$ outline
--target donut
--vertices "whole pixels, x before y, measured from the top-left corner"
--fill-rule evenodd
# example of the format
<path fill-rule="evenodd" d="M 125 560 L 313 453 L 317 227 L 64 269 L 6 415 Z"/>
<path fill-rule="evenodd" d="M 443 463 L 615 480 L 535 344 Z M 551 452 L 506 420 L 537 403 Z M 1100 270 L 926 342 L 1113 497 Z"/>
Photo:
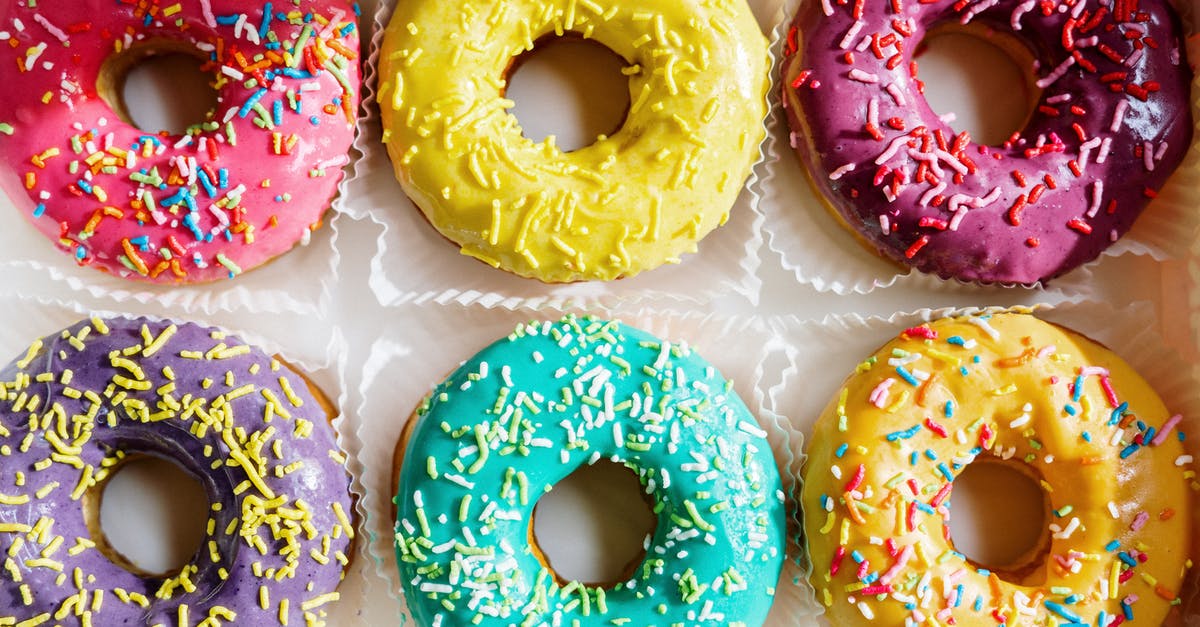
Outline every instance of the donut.
<path fill-rule="evenodd" d="M 763 431 L 724 377 L 685 345 L 669 343 L 618 322 L 568 316 L 560 321 L 527 323 L 466 361 L 419 406 L 408 444 L 403 450 L 397 497 L 396 552 L 408 607 L 419 625 L 674 624 L 762 625 L 770 606 L 784 559 L 784 500 L 780 478 Z M 531 541 L 531 518 L 539 496 L 579 468 L 605 458 L 637 473 L 658 520 L 646 543 L 645 557 L 624 580 L 598 585 L 560 579 Z"/>
<path fill-rule="evenodd" d="M 93 318 L 39 340 L 0 373 L 0 549 L 5 564 L 0 577 L 0 624 L 175 625 L 271 624 L 323 625 L 350 557 L 355 533 L 348 472 L 328 421 L 336 414 L 326 398 L 288 365 L 214 328 L 140 318 Z M 206 538 L 190 562 L 177 572 L 162 575 L 141 572 L 107 544 L 98 522 L 103 486 L 129 460 L 151 455 L 175 462 L 203 486 L 210 505 Z"/>
<path fill-rule="evenodd" d="M 626 278 L 694 252 L 698 241 L 725 221 L 760 151 L 769 77 L 767 44 L 745 3 L 666 0 L 524 0 L 502 3 L 451 4 L 430 0 L 398 3 L 384 35 L 380 60 L 379 100 L 387 150 L 404 191 L 438 232 L 462 248 L 461 253 L 519 275 L 553 283 Z M 631 102 L 622 127 L 587 147 L 564 153 L 551 137 L 537 143 L 523 136 L 505 91 L 514 63 L 547 39 L 568 36 L 596 40 L 626 60 Z"/>
<path fill-rule="evenodd" d="M 1160 625 L 1176 601 L 1189 560 L 1191 458 L 1184 454 L 1178 416 L 1171 416 L 1151 386 L 1115 354 L 1081 335 L 1026 314 L 1003 313 L 940 320 L 903 331 L 860 365 L 818 419 L 812 435 L 801 498 L 805 532 L 814 570 L 810 577 L 833 625 L 903 624 L 974 625 Z M 1047 503 L 1042 536 L 1036 546 L 1014 564 L 982 565 L 958 552 L 949 531 L 955 479 L 972 463 L 1002 463 L 1039 481 Z"/>
<path fill-rule="evenodd" d="M 1185 63 L 1180 21 L 1166 1 L 1088 3 L 1080 1 L 988 0 L 853 2 L 806 2 L 796 15 L 784 43 L 783 94 L 794 149 L 821 197 L 837 217 L 881 256 L 926 273 L 972 282 L 1032 285 L 1049 280 L 1093 259 L 1124 234 L 1181 162 L 1191 143 L 1190 71 Z M 1036 103 L 1025 125 L 998 146 L 981 145 L 934 113 L 925 99 L 915 57 L 928 32 L 969 32 L 1029 59 L 1029 88 Z"/>
<path fill-rule="evenodd" d="M 16 87 L 0 94 L 0 186 L 25 218 L 78 263 L 121 277 L 149 283 L 202 283 L 232 277 L 259 266 L 311 238 L 336 191 L 353 137 L 360 76 L 355 15 L 348 0 L 303 0 L 273 3 L 226 0 L 33 2 L 9 0 L 0 3 L 0 80 Z M 168 53 L 192 54 L 202 60 L 202 71 L 212 73 L 218 104 L 205 121 L 178 135 L 140 130 L 130 122 L 121 93 L 126 70 L 148 57 Z"/>

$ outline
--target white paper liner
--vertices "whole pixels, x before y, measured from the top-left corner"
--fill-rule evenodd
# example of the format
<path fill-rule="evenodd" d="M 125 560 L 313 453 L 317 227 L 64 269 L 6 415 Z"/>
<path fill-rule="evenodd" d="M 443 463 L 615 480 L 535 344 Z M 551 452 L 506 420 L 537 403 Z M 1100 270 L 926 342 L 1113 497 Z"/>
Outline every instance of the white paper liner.
<path fill-rule="evenodd" d="M 768 248 L 780 256 L 782 264 L 800 282 L 821 291 L 832 291 L 838 294 L 864 293 L 894 285 L 910 275 L 927 278 L 926 283 L 948 290 L 1010 289 L 1039 290 L 1028 286 L 986 286 L 954 280 L 945 280 L 902 267 L 868 250 L 855 236 L 833 218 L 790 146 L 788 121 L 780 99 L 782 46 L 796 11 L 803 0 L 784 0 L 779 22 L 773 32 L 771 50 L 774 59 L 766 157 L 759 165 L 760 191 Z M 1129 254 L 1149 256 L 1159 261 L 1184 257 L 1200 230 L 1200 212 L 1196 208 L 1200 194 L 1200 131 L 1196 131 L 1184 161 L 1124 237 L 1109 247 L 1097 259 L 1048 282 L 1043 288 L 1075 297 L 1087 297 L 1092 280 L 1091 272 L 1104 258 Z M 1186 36 L 1195 32 L 1192 26 L 1196 0 L 1178 2 Z M 1193 122 L 1200 130 L 1200 73 L 1192 81 Z M 1187 39 L 1187 55 L 1193 67 L 1200 61 L 1200 40 L 1191 35 Z"/>
<path fill-rule="evenodd" d="M 754 168 L 731 211 L 729 220 L 698 243 L 698 253 L 684 255 L 680 264 L 668 264 L 619 281 L 551 285 L 493 268 L 460 254 L 458 246 L 442 237 L 404 193 L 396 179 L 381 134 L 380 115 L 376 100 L 379 47 L 396 0 L 381 0 L 375 15 L 375 29 L 365 74 L 364 105 L 355 146 L 362 156 L 357 162 L 345 211 L 356 218 L 369 218 L 385 227 L 369 282 L 382 304 L 388 305 L 429 302 L 468 304 L 507 309 L 568 308 L 575 307 L 606 311 L 647 302 L 669 300 L 692 304 L 705 303 L 731 296 L 756 304 L 762 281 L 755 275 L 760 263 L 762 215 L 758 212 L 758 167 Z M 760 21 L 774 17 L 773 0 L 752 1 Z M 762 145 L 757 160 L 762 159 Z"/>
<path fill-rule="evenodd" d="M 561 313 L 507 311 L 454 307 L 401 307 L 393 312 L 366 360 L 360 392 L 361 403 L 357 412 L 359 449 L 355 456 L 362 465 L 355 488 L 366 511 L 366 529 L 379 578 L 386 583 L 392 607 L 379 615 L 380 619 L 406 623 L 412 619 L 402 598 L 393 542 L 393 519 L 391 513 L 393 456 L 402 431 L 416 405 L 459 364 L 489 344 L 509 334 L 518 324 L 532 320 L 556 320 Z M 674 342 L 686 341 L 733 382 L 736 390 L 767 431 L 772 450 L 781 469 L 791 463 L 791 447 L 773 415 L 763 410 L 763 392 L 758 385 L 770 336 L 764 324 L 754 320 L 692 314 L 663 314 L 643 310 L 636 314 L 612 317 Z M 794 557 L 796 546 L 791 546 L 767 625 L 790 626 L 804 595 Z"/>
<path fill-rule="evenodd" d="M 0 317 L 4 322 L 0 327 L 0 366 L 20 356 L 33 340 L 56 332 L 86 317 L 137 316 L 193 322 L 222 329 L 237 335 L 249 343 L 263 348 L 268 354 L 280 355 L 310 378 L 334 402 L 335 408 L 347 406 L 346 374 L 347 344 L 340 330 L 303 316 L 265 314 L 252 316 L 223 312 L 212 315 L 178 315 L 164 316 L 155 304 L 130 303 L 118 306 L 107 304 L 97 307 L 90 307 L 76 300 L 22 296 L 6 290 L 0 293 Z M 339 588 L 342 599 L 328 606 L 330 626 L 356 624 L 363 605 L 370 570 L 365 535 L 360 532 L 348 572 Z M 343 436 L 353 429 L 343 412 L 332 421 L 339 448 L 349 454 L 352 450 L 352 437 Z M 364 519 L 360 510 L 357 525 L 360 530 Z"/>
<path fill-rule="evenodd" d="M 338 280 L 337 269 L 340 255 L 335 244 L 339 215 L 333 211 L 327 213 L 325 225 L 314 233 L 308 245 L 301 245 L 262 266 L 230 280 L 198 285 L 152 285 L 120 278 L 89 268 L 81 268 L 66 254 L 18 215 L 7 198 L 0 194 L 0 213 L 11 216 L 9 224 L 0 231 L 0 275 L 5 291 L 50 298 L 71 298 L 80 294 L 113 302 L 113 306 L 128 303 L 156 304 L 161 311 L 211 314 L 223 311 L 264 312 L 276 313 L 287 312 L 324 316 L 330 308 L 333 290 Z"/>
<path fill-rule="evenodd" d="M 862 359 L 896 336 L 902 329 L 947 316 L 984 310 L 947 308 L 896 314 L 888 318 L 851 315 L 829 317 L 822 321 L 806 321 L 793 317 L 774 318 L 768 322 L 774 330 L 773 353 L 768 362 L 777 364 L 760 383 L 767 391 L 767 410 L 782 416 L 798 458 L 791 467 L 798 483 L 805 441 L 822 410 Z M 1143 301 L 1118 310 L 1107 304 L 1080 301 L 1025 309 L 1043 319 L 1070 328 L 1110 348 L 1138 371 L 1162 397 L 1170 411 L 1185 416 L 1180 428 L 1188 434 L 1187 453 L 1195 455 L 1200 444 L 1200 397 L 1196 396 L 1197 382 L 1196 370 L 1162 339 L 1155 305 Z M 1187 625 L 1200 624 L 1195 582 L 1197 573 L 1195 568 L 1189 577 L 1190 584 L 1180 595 L 1185 601 Z M 1200 528 L 1200 520 L 1193 520 L 1193 537 Z M 1193 492 L 1193 513 L 1200 506 Z M 824 611 L 814 600 L 813 611 Z"/>

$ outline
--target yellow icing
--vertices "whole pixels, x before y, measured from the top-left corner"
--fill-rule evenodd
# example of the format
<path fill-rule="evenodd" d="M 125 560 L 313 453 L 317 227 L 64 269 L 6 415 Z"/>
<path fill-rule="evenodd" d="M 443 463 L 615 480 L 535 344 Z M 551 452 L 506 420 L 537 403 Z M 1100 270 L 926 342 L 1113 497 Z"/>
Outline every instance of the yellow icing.
<path fill-rule="evenodd" d="M 1159 431 L 1171 416 L 1149 384 L 1112 352 L 1083 337 L 1024 314 L 998 314 L 988 318 L 942 320 L 929 324 L 937 339 L 900 335 L 864 362 L 822 414 L 813 432 L 802 497 L 813 572 L 810 578 L 835 625 L 902 624 L 909 618 L 928 624 L 999 625 L 993 611 L 1012 625 L 1059 625 L 1077 621 L 1096 626 L 1103 613 L 1110 619 L 1123 613 L 1121 601 L 1135 594 L 1134 624 L 1160 625 L 1180 588 L 1189 549 L 1190 507 L 1187 474 L 1191 466 L 1174 428 L 1158 446 L 1129 447 L 1139 433 L 1138 421 Z M 956 476 L 973 458 L 977 446 L 979 462 L 1006 457 L 1009 463 L 1042 479 L 1051 510 L 1041 552 L 1030 555 L 1025 567 L 989 576 L 959 555 L 944 535 L 942 513 L 910 512 L 914 501 L 930 506 L 947 485 L 946 473 Z M 1116 414 L 1101 380 L 1089 367 L 1105 368 L 1119 402 L 1128 403 L 1128 412 Z M 891 590 L 868 589 L 865 597 L 853 551 L 868 562 L 867 572 L 876 576 L 868 586 L 891 585 Z M 1148 556 L 1114 589 L 1112 585 L 1126 569 L 1121 552 L 1137 561 L 1136 551 Z M 1078 399 L 1071 389 L 1082 372 L 1085 376 Z M 894 379 L 885 394 L 870 397 L 887 379 Z M 830 574 L 833 562 L 840 561 L 837 575 Z M 962 584 L 961 603 L 952 603 Z M 847 555 L 836 561 L 839 544 Z M 861 467 L 862 482 L 853 485 Z"/>
<path fill-rule="evenodd" d="M 762 141 L 769 62 L 765 40 L 744 0 L 509 0 L 442 2 L 400 1 L 386 31 L 381 54 L 379 97 L 387 146 L 400 183 L 434 226 L 471 256 L 514 273 L 553 282 L 620 278 L 678 260 L 682 254 L 695 251 L 696 242 L 726 220 Z M 550 137 L 538 144 L 524 137 L 505 97 L 505 77 L 513 60 L 533 48 L 540 38 L 568 33 L 597 40 L 627 61 L 631 107 L 621 130 L 577 151 L 562 152 Z"/>

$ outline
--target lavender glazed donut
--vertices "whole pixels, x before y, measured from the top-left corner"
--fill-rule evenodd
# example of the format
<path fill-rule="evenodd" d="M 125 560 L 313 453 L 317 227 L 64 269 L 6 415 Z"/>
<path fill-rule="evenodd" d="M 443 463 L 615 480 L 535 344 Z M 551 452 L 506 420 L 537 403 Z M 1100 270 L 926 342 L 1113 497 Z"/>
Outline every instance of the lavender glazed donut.
<path fill-rule="evenodd" d="M 1180 22 L 1165 0 L 879 0 L 816 0 L 804 3 L 796 15 L 785 44 L 783 100 L 792 131 L 791 143 L 817 187 L 836 214 L 883 256 L 925 272 L 968 281 L 1031 284 L 1048 280 L 1091 260 L 1124 234 L 1183 158 L 1191 142 L 1190 73 L 1183 58 Z M 913 55 L 928 32 L 943 29 L 966 29 L 985 38 L 1009 39 L 1033 59 L 1031 84 L 1042 93 L 1026 125 L 1000 146 L 979 145 L 941 120 L 926 103 Z"/>
<path fill-rule="evenodd" d="M 232 277 L 262 264 L 306 241 L 320 224 L 338 185 L 353 137 L 359 80 L 356 11 L 349 0 L 182 0 L 169 2 L 124 0 L 2 0 L 0 8 L 0 54 L 0 80 L 10 87 L 0 91 L 0 186 L 22 215 L 78 263 L 133 280 L 155 283 L 199 283 Z M 218 104 L 205 121 L 179 135 L 143 132 L 129 123 L 119 88 L 128 68 L 146 57 L 165 53 L 193 54 L 203 60 L 202 71 L 211 72 Z"/>
<path fill-rule="evenodd" d="M 327 419 L 333 414 L 326 400 L 286 365 L 226 334 L 193 324 L 119 318 L 85 321 L 33 343 L 22 357 L 0 371 L 0 615 L 0 625 L 123 625 L 322 624 L 347 564 L 354 535 L 348 475 Z M 189 564 L 165 577 L 141 573 L 107 545 L 97 519 L 102 485 L 125 461 L 146 454 L 175 461 L 203 485 L 211 505 L 206 538 Z"/>

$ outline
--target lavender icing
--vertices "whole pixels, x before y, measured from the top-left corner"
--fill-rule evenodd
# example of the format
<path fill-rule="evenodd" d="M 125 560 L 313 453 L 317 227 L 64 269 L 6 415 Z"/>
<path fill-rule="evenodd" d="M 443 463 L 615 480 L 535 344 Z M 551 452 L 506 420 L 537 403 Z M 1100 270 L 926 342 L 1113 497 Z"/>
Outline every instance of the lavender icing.
<path fill-rule="evenodd" d="M 267 354 L 217 330 L 193 324 L 122 318 L 84 321 L 34 343 L 25 354 L 0 372 L 0 624 L 154 625 L 159 624 L 320 624 L 334 600 L 353 539 L 348 476 L 325 411 L 300 377 Z M 176 462 L 203 485 L 211 505 L 208 534 L 191 563 L 167 578 L 144 578 L 116 565 L 97 548 L 79 500 L 110 477 L 123 455 L 150 454 Z"/>

